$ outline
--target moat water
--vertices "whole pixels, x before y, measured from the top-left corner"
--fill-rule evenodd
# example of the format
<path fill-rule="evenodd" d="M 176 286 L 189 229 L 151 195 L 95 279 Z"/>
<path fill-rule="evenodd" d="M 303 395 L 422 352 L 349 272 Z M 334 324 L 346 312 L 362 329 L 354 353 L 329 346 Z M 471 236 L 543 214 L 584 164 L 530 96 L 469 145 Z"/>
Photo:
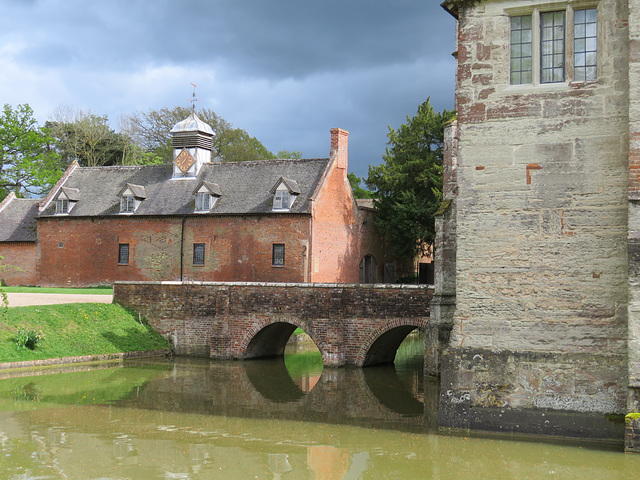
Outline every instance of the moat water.
<path fill-rule="evenodd" d="M 625 479 L 640 478 L 640 455 L 624 455 L 620 446 L 571 443 L 554 443 L 448 436 L 437 433 L 438 382 L 422 375 L 423 339 L 413 336 L 402 345 L 394 366 L 363 369 L 324 369 L 318 350 L 292 345 L 284 360 L 225 362 L 190 359 L 150 359 L 97 365 L 0 373 L 0 479 L 20 480 L 33 479 L 306 479 L 328 480 L 399 479 Z"/>

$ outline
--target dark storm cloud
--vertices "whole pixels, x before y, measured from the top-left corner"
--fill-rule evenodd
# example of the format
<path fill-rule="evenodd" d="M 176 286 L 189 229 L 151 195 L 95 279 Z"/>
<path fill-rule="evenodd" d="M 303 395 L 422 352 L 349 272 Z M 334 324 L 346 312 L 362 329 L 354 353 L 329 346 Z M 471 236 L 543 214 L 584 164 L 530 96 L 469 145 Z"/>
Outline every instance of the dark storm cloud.
<path fill-rule="evenodd" d="M 271 0 L 0 0 L 0 92 L 5 103 L 30 103 L 41 120 L 62 103 L 108 115 L 113 122 L 121 113 L 184 105 L 191 92 L 189 82 L 198 83 L 199 107 L 210 108 L 235 125 L 246 130 L 272 150 L 301 150 L 306 157 L 329 155 L 329 129 L 336 126 L 350 131 L 349 170 L 366 177 L 368 164 L 379 164 L 385 148 L 387 125 L 398 128 L 429 95 L 436 110 L 453 108 L 454 20 L 439 7 L 439 0 L 323 0 L 311 1 Z"/>
<path fill-rule="evenodd" d="M 63 2 L 40 1 L 37 7 L 10 2 L 11 12 L 25 24 L 38 24 L 37 29 L 26 28 L 23 34 L 32 43 L 24 55 L 33 62 L 68 64 L 78 62 L 99 70 L 119 66 L 131 68 L 148 61 L 173 63 L 225 61 L 244 74 L 274 78 L 307 76 L 316 72 L 363 68 L 387 64 L 410 62 L 433 55 L 437 46 L 451 44 L 451 23 L 429 22 L 434 13 L 443 16 L 430 1 L 405 1 L 326 0 L 314 2 L 284 0 L 280 1 L 121 1 L 93 2 L 68 0 Z"/>

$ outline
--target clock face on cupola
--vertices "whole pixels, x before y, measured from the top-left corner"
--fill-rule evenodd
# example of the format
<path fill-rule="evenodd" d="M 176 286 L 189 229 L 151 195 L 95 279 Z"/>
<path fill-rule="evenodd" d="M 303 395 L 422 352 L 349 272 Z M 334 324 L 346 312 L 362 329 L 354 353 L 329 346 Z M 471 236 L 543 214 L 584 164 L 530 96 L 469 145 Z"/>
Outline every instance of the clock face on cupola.
<path fill-rule="evenodd" d="M 185 175 L 195 162 L 195 160 L 191 154 L 190 154 L 186 148 L 183 148 L 179 155 L 175 158 L 174 163 Z"/>

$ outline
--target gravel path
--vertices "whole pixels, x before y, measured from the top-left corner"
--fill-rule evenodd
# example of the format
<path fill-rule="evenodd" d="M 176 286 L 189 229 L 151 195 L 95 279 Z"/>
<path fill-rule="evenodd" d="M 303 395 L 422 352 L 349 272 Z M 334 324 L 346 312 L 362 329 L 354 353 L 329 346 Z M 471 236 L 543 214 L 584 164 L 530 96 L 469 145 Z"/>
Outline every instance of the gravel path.
<path fill-rule="evenodd" d="M 61 294 L 39 293 L 7 293 L 10 307 L 18 306 L 41 305 L 79 303 L 112 303 L 113 296 L 102 294 L 97 295 L 85 294 Z"/>

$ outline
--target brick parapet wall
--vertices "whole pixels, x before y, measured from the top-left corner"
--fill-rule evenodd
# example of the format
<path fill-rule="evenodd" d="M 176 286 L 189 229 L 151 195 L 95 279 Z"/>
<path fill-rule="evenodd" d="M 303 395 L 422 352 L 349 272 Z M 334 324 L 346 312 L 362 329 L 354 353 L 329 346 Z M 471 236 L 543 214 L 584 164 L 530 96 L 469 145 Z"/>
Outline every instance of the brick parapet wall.
<path fill-rule="evenodd" d="M 162 334 L 171 340 L 177 353 L 218 358 L 244 358 L 250 343 L 264 328 L 280 322 L 303 328 L 309 334 L 321 351 L 326 365 L 362 364 L 369 348 L 384 333 L 397 327 L 430 329 L 429 306 L 433 291 L 425 287 L 376 285 L 263 283 L 242 283 L 119 282 L 114 285 L 114 301 L 132 309 L 143 316 Z"/>

